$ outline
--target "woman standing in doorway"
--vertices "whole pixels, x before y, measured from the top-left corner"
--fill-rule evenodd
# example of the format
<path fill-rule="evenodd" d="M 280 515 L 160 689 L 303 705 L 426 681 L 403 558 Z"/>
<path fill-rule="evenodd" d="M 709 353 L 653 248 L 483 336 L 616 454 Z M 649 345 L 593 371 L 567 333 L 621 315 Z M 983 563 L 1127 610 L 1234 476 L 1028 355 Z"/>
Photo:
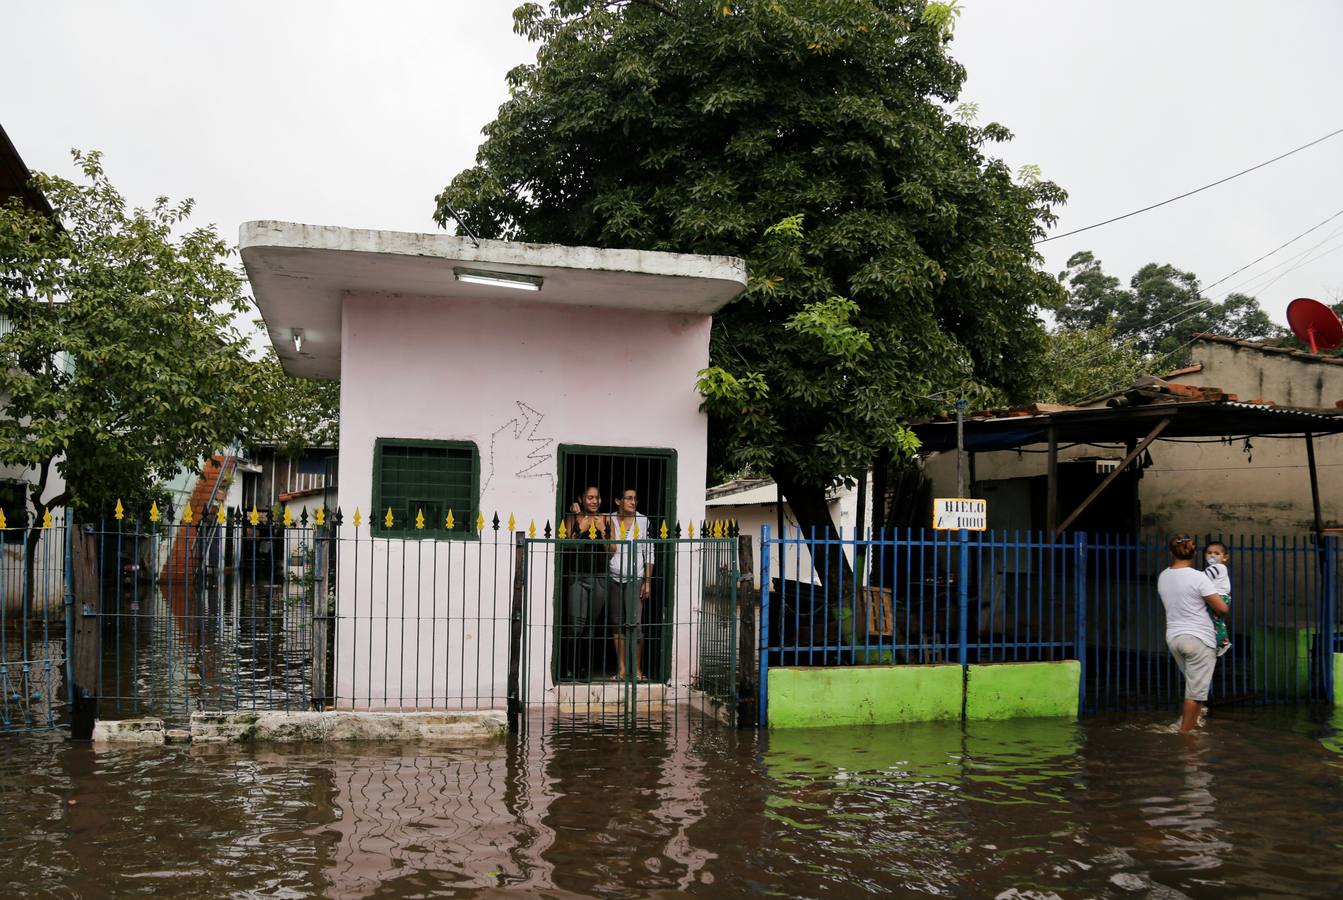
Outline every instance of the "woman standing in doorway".
<path fill-rule="evenodd" d="M 566 610 L 566 622 L 572 643 L 571 653 L 564 667 L 566 677 L 582 679 L 591 678 L 593 661 L 597 651 L 592 631 L 605 623 L 608 613 L 610 544 L 611 524 L 609 517 L 600 512 L 602 500 L 600 490 L 595 486 L 588 486 L 572 507 L 564 522 L 567 561 Z"/>
<path fill-rule="evenodd" d="M 610 622 L 615 630 L 613 638 L 618 660 L 618 678 L 624 679 L 628 676 L 627 641 L 633 640 L 633 657 L 637 680 L 644 680 L 641 657 L 642 643 L 641 630 L 644 622 L 643 609 L 650 597 L 654 564 L 649 519 L 637 511 L 637 491 L 631 486 L 622 491 L 617 503 L 617 513 L 612 522 L 613 553 L 610 560 L 611 594 L 609 601 Z"/>
<path fill-rule="evenodd" d="M 1185 690 L 1180 727 L 1182 733 L 1190 732 L 1198 725 L 1200 713 L 1206 701 L 1217 658 L 1215 629 L 1208 611 L 1224 616 L 1229 613 L 1229 608 L 1214 584 L 1205 573 L 1193 567 L 1196 545 L 1192 537 L 1177 535 L 1170 540 L 1171 564 L 1158 578 L 1158 590 L 1166 612 L 1166 643 L 1185 679 Z"/>

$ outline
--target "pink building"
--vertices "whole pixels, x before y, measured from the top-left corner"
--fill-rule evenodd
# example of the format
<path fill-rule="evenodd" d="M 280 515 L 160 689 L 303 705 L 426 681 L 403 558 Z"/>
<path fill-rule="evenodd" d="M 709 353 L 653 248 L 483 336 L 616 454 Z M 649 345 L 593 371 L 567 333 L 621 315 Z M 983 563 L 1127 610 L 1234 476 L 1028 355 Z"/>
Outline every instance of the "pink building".
<path fill-rule="evenodd" d="M 241 227 L 240 252 L 273 345 L 289 374 L 341 380 L 340 495 L 347 530 L 358 507 L 362 524 L 341 544 L 334 674 L 337 703 L 359 707 L 423 708 L 503 696 L 508 654 L 507 613 L 511 573 L 512 552 L 485 554 L 498 542 L 511 549 L 510 517 L 520 531 L 555 523 L 588 483 L 600 487 L 604 510 L 622 488 L 635 487 L 654 530 L 705 517 L 706 423 L 694 382 L 707 363 L 711 315 L 745 288 L 745 264 L 732 258 L 471 240 L 455 236 L 385 232 L 262 221 Z M 528 593 L 528 623 L 554 622 L 556 590 L 534 586 Z M 529 692 L 553 690 L 557 669 L 549 655 L 529 673 Z M 659 602 L 675 605 L 677 592 L 669 588 Z M 675 678 L 670 658 L 662 667 L 665 677 Z"/>

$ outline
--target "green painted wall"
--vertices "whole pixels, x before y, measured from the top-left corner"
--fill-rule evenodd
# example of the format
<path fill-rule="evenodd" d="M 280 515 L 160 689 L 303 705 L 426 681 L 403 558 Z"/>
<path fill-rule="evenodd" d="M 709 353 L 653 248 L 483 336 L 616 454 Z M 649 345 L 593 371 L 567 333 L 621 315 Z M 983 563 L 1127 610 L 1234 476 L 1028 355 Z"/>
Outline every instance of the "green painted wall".
<path fill-rule="evenodd" d="M 770 668 L 768 672 L 768 721 L 771 728 L 793 728 L 876 724 L 957 719 L 961 716 L 963 675 L 960 665 L 852 666 L 828 668 Z"/>
<path fill-rule="evenodd" d="M 965 716 L 968 720 L 1049 717 L 1077 718 L 1081 669 L 1078 660 L 968 665 L 966 676 Z"/>

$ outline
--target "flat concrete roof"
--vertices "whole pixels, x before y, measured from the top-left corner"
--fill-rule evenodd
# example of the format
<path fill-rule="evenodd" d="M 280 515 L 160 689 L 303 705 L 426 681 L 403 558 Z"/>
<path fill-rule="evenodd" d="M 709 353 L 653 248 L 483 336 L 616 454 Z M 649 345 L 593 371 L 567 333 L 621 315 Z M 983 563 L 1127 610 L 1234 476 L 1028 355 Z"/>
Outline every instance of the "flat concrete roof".
<path fill-rule="evenodd" d="M 552 304 L 671 313 L 712 315 L 745 289 L 746 262 L 730 257 L 481 240 L 476 247 L 468 237 L 367 230 L 262 220 L 242 224 L 239 241 L 241 257 L 273 345 L 286 371 L 295 376 L 334 379 L 340 376 L 342 298 L 350 293 L 488 300 L 494 298 Z M 541 290 L 532 292 L 458 282 L 452 269 L 459 267 L 543 277 Z M 296 352 L 292 337 L 294 328 L 303 329 L 302 353 Z"/>

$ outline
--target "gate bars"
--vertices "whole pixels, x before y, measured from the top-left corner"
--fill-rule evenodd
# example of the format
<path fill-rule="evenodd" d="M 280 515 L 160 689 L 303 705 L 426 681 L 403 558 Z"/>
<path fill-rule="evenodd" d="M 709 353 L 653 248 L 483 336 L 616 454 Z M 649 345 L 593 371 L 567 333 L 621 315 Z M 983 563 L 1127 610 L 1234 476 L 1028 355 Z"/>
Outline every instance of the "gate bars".
<path fill-rule="evenodd" d="M 970 664 L 1078 659 L 1082 668 L 1078 710 L 1086 713 L 1167 707 L 1180 699 L 1180 677 L 1164 643 L 1165 615 L 1154 584 L 1170 558 L 1162 537 L 1012 532 L 948 532 L 914 529 L 820 537 L 793 529 L 775 537 L 765 525 L 762 537 L 759 688 L 760 722 L 767 721 L 768 667 L 941 663 Z M 1343 612 L 1339 604 L 1340 558 L 1338 539 L 1208 536 L 1228 544 L 1232 580 L 1231 651 L 1218 662 L 1213 701 L 1260 704 L 1327 701 L 1334 696 L 1332 652 L 1343 652 Z"/>
<path fill-rule="evenodd" d="M 595 721 L 642 725 L 676 719 L 667 715 L 679 706 L 736 724 L 738 651 L 737 542 L 720 524 L 704 525 L 698 537 L 625 537 L 633 551 L 625 555 L 627 571 L 613 574 L 606 586 L 594 588 L 582 553 L 593 552 L 588 541 L 555 535 L 518 535 L 520 568 L 513 617 L 520 636 L 517 672 L 510 674 L 510 712 L 515 718 L 527 711 L 541 719 L 588 723 Z M 651 585 L 646 597 L 640 597 L 638 569 L 644 559 L 652 559 Z M 598 541 L 602 566 L 607 565 L 605 545 Z"/>

